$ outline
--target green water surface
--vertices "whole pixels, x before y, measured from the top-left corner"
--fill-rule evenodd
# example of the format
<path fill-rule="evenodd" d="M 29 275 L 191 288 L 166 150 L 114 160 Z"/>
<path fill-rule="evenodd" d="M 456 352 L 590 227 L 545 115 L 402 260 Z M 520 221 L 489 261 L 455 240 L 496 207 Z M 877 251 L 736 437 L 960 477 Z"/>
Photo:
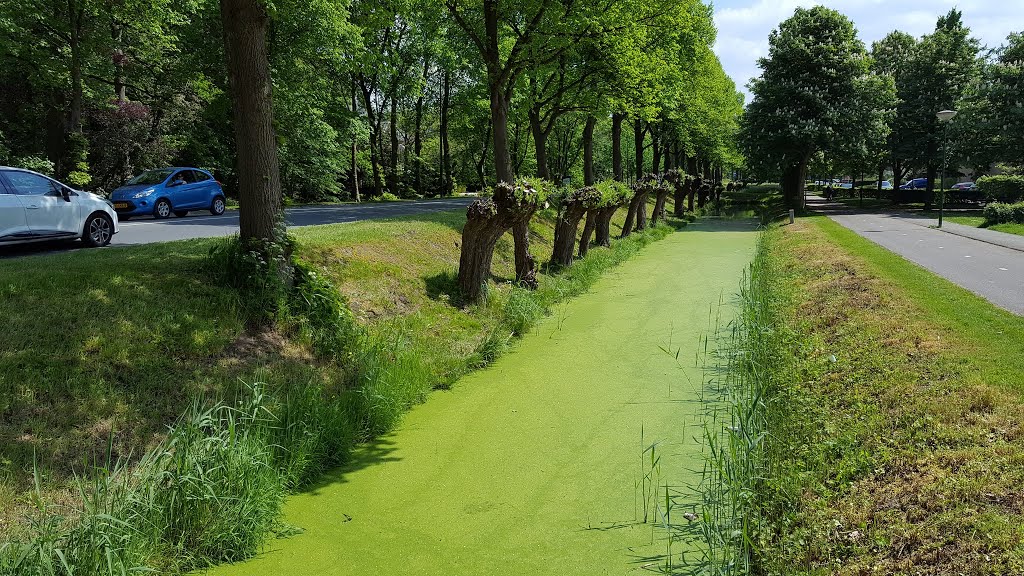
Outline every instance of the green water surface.
<path fill-rule="evenodd" d="M 265 552 L 250 561 L 212 570 L 215 575 L 580 575 L 649 573 L 666 551 L 665 533 L 643 519 L 641 476 L 648 471 L 642 448 L 658 441 L 659 472 L 655 473 L 663 500 L 664 485 L 681 487 L 699 482 L 701 429 L 699 421 L 701 372 L 694 364 L 702 335 L 708 333 L 711 316 L 729 316 L 741 276 L 755 251 L 756 233 L 751 223 L 713 222 L 694 225 L 646 248 L 639 256 L 606 274 L 588 293 L 559 308 L 494 365 L 463 378 L 451 391 L 434 393 L 426 403 L 411 410 L 396 431 L 359 450 L 351 464 L 326 476 L 322 483 L 287 499 L 283 519 L 304 533 L 270 542 Z M 679 350 L 678 361 L 660 348 Z"/>

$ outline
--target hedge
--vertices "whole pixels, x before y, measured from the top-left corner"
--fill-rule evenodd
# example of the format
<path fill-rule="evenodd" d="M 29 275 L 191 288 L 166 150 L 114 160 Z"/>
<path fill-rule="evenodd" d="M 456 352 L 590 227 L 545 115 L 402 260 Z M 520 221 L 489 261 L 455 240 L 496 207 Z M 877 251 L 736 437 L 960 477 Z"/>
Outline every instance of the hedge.
<path fill-rule="evenodd" d="M 986 226 L 1007 223 L 1015 223 L 1024 224 L 1024 202 L 1021 202 L 1012 204 L 995 202 L 987 205 L 983 211 Z"/>
<path fill-rule="evenodd" d="M 989 202 L 1012 203 L 1019 202 L 1024 199 L 1024 176 L 998 175 L 1000 176 L 985 176 L 977 180 L 977 185 L 980 191 Z"/>

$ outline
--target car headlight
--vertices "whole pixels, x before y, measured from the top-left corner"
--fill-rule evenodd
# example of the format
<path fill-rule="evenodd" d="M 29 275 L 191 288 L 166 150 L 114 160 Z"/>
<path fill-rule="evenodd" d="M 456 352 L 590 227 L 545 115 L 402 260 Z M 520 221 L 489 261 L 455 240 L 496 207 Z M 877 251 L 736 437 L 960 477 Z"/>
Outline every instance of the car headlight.
<path fill-rule="evenodd" d="M 133 199 L 137 199 L 147 197 L 153 194 L 156 191 L 153 189 L 147 189 L 136 193 L 133 195 Z"/>

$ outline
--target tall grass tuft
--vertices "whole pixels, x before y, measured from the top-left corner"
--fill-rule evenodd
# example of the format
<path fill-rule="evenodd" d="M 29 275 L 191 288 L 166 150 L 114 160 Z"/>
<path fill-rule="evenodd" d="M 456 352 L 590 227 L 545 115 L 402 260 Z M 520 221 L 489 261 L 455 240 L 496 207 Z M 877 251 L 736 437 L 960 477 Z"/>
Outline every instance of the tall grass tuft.
<path fill-rule="evenodd" d="M 700 493 L 701 504 L 699 518 L 703 542 L 705 572 L 718 575 L 744 575 L 756 573 L 756 552 L 763 512 L 758 506 L 758 496 L 766 482 L 774 482 L 771 449 L 771 433 L 779 429 L 776 420 L 785 417 L 788 358 L 787 350 L 792 337 L 780 320 L 782 294 L 779 273 L 770 257 L 770 250 L 777 233 L 768 229 L 761 236 L 755 258 L 744 277 L 740 291 L 740 314 L 736 320 L 713 331 L 716 342 L 707 344 L 704 388 L 708 405 L 705 415 L 704 438 L 706 461 Z"/>

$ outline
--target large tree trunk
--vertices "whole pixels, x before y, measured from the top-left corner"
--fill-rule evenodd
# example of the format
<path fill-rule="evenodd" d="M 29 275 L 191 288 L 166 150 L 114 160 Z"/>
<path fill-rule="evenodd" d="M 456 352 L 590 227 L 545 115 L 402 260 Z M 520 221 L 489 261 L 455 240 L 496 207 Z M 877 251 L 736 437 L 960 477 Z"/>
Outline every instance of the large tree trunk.
<path fill-rule="evenodd" d="M 514 178 L 508 139 L 508 105 L 501 86 L 492 81 L 490 88 L 490 99 L 492 132 L 496 178 L 498 182 L 512 183 Z"/>
<path fill-rule="evenodd" d="M 674 214 L 676 218 L 682 218 L 684 214 L 686 198 L 686 178 L 679 172 L 675 172 L 676 176 L 672 181 L 674 196 Z"/>
<path fill-rule="evenodd" d="M 368 125 L 370 129 L 370 139 L 369 137 L 370 151 L 371 171 L 372 179 L 371 196 L 375 197 L 381 194 L 382 183 L 381 179 L 380 170 L 379 144 L 380 140 L 378 135 L 379 129 L 379 125 L 376 112 L 374 108 L 371 91 L 364 78 L 360 82 L 360 86 L 363 99 L 364 108 L 366 112 Z"/>
<path fill-rule="evenodd" d="M 625 219 L 620 237 L 623 238 L 629 236 L 633 231 L 642 230 L 646 227 L 646 204 L 651 188 L 650 184 L 641 179 L 634 186 L 634 193 L 629 203 L 627 215 Z"/>
<path fill-rule="evenodd" d="M 659 174 L 661 163 L 661 153 L 662 153 L 660 136 L 658 132 L 652 128 L 652 165 L 651 174 Z"/>
<path fill-rule="evenodd" d="M 467 220 L 463 230 L 458 281 L 462 297 L 468 302 L 477 301 L 482 295 L 487 278 L 490 272 L 494 249 L 497 241 L 515 221 L 515 211 L 509 209 L 510 199 L 505 197 L 505 186 L 498 186 L 494 198 L 478 199 L 467 208 Z"/>
<path fill-rule="evenodd" d="M 451 71 L 445 65 L 443 75 L 439 127 L 441 166 L 441 187 L 442 196 L 451 194 L 453 186 L 449 136 L 449 115 L 451 90 L 450 83 Z"/>
<path fill-rule="evenodd" d="M 516 283 L 530 289 L 536 289 L 538 285 L 536 277 L 536 262 L 530 251 L 529 224 L 535 210 L 531 210 L 519 218 L 512 227 L 516 273 Z"/>
<path fill-rule="evenodd" d="M 420 194 L 424 194 L 423 187 L 422 176 L 423 172 L 422 151 L 422 122 L 424 101 L 426 89 L 426 79 L 429 72 L 429 59 L 424 55 L 423 62 L 423 73 L 422 75 L 423 85 L 417 98 L 415 108 L 415 120 L 413 152 L 415 193 Z"/>
<path fill-rule="evenodd" d="M 577 232 L 580 221 L 587 212 L 585 204 L 580 201 L 570 201 L 563 206 L 556 223 L 553 244 L 553 251 L 550 263 L 555 266 L 570 266 L 573 260 Z"/>
<path fill-rule="evenodd" d="M 353 197 L 357 203 L 361 202 L 358 171 L 358 150 L 357 137 L 355 131 L 352 132 L 351 155 L 351 184 L 353 191 Z M 351 108 L 352 116 L 355 117 L 357 110 L 357 105 L 356 82 L 354 74 L 352 78 Z"/>
<path fill-rule="evenodd" d="M 390 152 L 388 176 L 388 188 L 391 193 L 400 196 L 399 184 L 400 180 L 398 169 L 399 146 L 398 129 L 397 130 L 398 119 L 397 109 L 398 101 L 397 92 L 392 94 L 390 105 L 389 127 L 390 143 Z"/>
<path fill-rule="evenodd" d="M 610 247 L 611 234 L 610 233 L 611 221 L 620 206 L 617 205 L 603 208 L 599 212 L 596 219 L 595 234 L 595 243 L 600 246 L 606 247 Z"/>
<path fill-rule="evenodd" d="M 232 101 L 237 156 L 240 204 L 240 236 L 243 241 L 278 241 L 281 200 L 281 190 L 276 138 L 273 122 L 272 89 L 266 39 L 266 32 L 269 20 L 263 0 L 221 0 L 220 4 Z"/>
<path fill-rule="evenodd" d="M 878 178 L 876 182 L 876 199 L 881 201 L 882 195 L 882 182 L 884 177 L 884 173 L 885 165 L 880 162 L 878 169 Z"/>
<path fill-rule="evenodd" d="M 665 207 L 668 197 L 672 190 L 668 183 L 662 183 L 659 187 L 655 189 L 656 195 L 655 205 L 652 214 L 651 224 L 653 226 L 657 225 L 658 221 L 665 219 Z"/>
<path fill-rule="evenodd" d="M 546 142 L 547 134 L 542 125 L 540 117 L 540 110 L 532 107 L 528 114 L 530 127 L 534 139 L 535 147 L 535 156 L 537 167 L 536 169 L 537 177 L 546 180 L 550 179 L 549 172 Z"/>
<path fill-rule="evenodd" d="M 804 189 L 804 184 L 806 179 L 808 160 L 804 159 L 789 166 L 783 171 L 782 182 L 782 189 L 785 203 L 788 207 L 798 209 L 802 208 Z"/>
<path fill-rule="evenodd" d="M 635 161 L 635 177 L 638 182 L 644 176 L 644 148 L 645 132 L 642 120 L 638 118 L 634 120 Z"/>
<path fill-rule="evenodd" d="M 597 119 L 593 116 L 588 116 L 585 125 L 583 133 L 584 174 L 584 186 L 590 186 L 596 183 L 596 177 L 594 165 L 593 142 L 593 137 Z"/>
<path fill-rule="evenodd" d="M 623 163 L 621 145 L 623 114 L 619 113 L 613 113 L 612 118 L 612 150 L 613 172 L 613 178 L 620 182 L 624 182 L 623 173 Z"/>

